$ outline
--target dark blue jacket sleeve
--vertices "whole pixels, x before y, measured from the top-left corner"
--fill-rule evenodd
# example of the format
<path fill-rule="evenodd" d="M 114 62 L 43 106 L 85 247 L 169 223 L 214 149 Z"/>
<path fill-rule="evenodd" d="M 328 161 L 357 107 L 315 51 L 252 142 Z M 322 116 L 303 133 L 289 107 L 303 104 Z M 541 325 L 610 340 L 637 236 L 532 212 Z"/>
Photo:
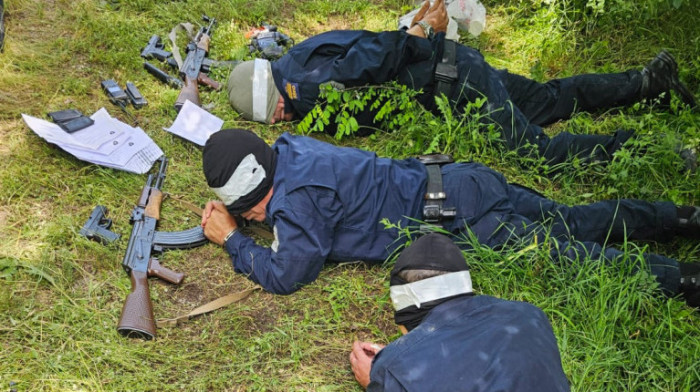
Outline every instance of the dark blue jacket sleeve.
<path fill-rule="evenodd" d="M 331 81 L 342 83 L 347 87 L 353 87 L 371 84 L 378 84 L 399 79 L 401 74 L 406 74 L 406 67 L 410 64 L 421 62 L 433 58 L 433 48 L 429 40 L 413 36 L 401 31 L 394 31 L 378 33 L 366 31 L 347 31 L 341 30 L 329 32 L 312 37 L 295 46 L 284 56 L 272 64 L 273 74 L 278 88 L 285 100 L 294 110 L 299 118 L 303 117 L 316 105 L 319 93 L 319 84 Z"/>
<path fill-rule="evenodd" d="M 272 216 L 275 239 L 270 248 L 257 245 L 253 240 L 239 233 L 232 236 L 226 244 L 226 248 L 231 258 L 235 271 L 245 275 L 268 291 L 277 294 L 290 294 L 316 279 L 332 247 L 334 227 L 338 218 L 341 207 L 333 191 L 323 188 L 308 187 L 296 190 L 285 198 L 286 206 Z"/>
<path fill-rule="evenodd" d="M 401 383 L 399 380 L 394 377 L 390 370 L 384 368 L 382 374 L 372 374 L 372 378 L 366 390 L 368 392 L 406 392 L 407 390 Z"/>
<path fill-rule="evenodd" d="M 400 31 L 391 31 L 368 36 L 359 40 L 347 50 L 343 57 L 335 59 L 332 72 L 339 79 L 334 79 L 343 83 L 347 86 L 355 86 L 369 84 L 376 84 L 394 80 L 404 67 L 411 63 L 423 61 L 431 58 L 433 50 L 429 41 L 408 34 Z"/>

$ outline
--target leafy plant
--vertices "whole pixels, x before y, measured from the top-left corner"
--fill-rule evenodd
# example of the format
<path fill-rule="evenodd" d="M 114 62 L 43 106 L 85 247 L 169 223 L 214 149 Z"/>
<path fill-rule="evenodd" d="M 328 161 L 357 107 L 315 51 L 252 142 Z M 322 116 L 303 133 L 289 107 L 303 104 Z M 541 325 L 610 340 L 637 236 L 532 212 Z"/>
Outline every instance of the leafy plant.
<path fill-rule="evenodd" d="M 334 88 L 330 83 L 321 87 L 321 101 L 297 126 L 297 130 L 307 134 L 326 131 L 336 126 L 334 136 L 338 141 L 361 132 L 363 127 L 376 131 L 382 130 L 392 132 L 392 137 L 388 139 L 385 148 L 388 155 L 413 156 L 421 154 L 442 153 L 463 157 L 484 155 L 493 148 L 500 137 L 500 129 L 488 118 L 490 114 L 484 112 L 486 99 L 482 98 L 467 104 L 460 113 L 455 113 L 451 107 L 448 98 L 441 96 L 434 98 L 439 116 L 424 109 L 415 98 L 420 93 L 394 82 L 381 86 L 373 86 L 341 90 Z M 371 113 L 371 119 L 376 126 L 370 128 L 355 116 L 366 116 L 365 111 Z"/>
<path fill-rule="evenodd" d="M 415 121 L 422 111 L 419 104 L 413 98 L 420 93 L 394 82 L 385 85 L 338 89 L 334 83 L 325 83 L 320 86 L 319 104 L 301 120 L 297 127 L 302 133 L 325 132 L 332 123 L 331 128 L 335 128 L 334 133 L 336 139 L 340 140 L 347 136 L 354 135 L 364 126 L 371 131 L 395 129 Z M 355 117 L 365 111 L 371 112 L 374 127 L 368 124 L 360 124 Z"/>

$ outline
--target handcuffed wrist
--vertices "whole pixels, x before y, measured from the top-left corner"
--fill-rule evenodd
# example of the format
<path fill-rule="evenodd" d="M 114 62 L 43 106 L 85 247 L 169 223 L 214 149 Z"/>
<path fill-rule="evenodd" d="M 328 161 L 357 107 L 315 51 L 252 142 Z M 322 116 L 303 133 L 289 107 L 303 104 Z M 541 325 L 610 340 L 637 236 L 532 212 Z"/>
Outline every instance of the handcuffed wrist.
<path fill-rule="evenodd" d="M 224 237 L 222 245 L 223 246 L 225 247 L 228 240 L 234 235 L 237 230 L 237 228 L 235 228 L 232 230 Z"/>

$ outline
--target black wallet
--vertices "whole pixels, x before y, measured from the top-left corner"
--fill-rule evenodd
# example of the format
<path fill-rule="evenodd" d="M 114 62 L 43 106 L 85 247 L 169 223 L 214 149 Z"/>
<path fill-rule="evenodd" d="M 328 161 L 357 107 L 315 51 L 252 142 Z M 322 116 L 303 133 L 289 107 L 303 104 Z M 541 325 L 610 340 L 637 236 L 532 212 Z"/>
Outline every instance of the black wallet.
<path fill-rule="evenodd" d="M 74 109 L 69 109 L 48 113 L 49 117 L 66 132 L 72 133 L 94 124 L 94 120 L 84 115 L 79 111 Z"/>

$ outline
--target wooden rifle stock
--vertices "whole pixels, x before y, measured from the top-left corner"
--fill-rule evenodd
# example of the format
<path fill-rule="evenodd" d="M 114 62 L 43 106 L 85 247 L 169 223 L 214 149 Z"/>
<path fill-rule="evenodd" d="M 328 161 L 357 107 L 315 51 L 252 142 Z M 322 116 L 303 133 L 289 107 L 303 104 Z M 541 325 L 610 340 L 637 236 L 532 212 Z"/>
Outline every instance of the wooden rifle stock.
<path fill-rule="evenodd" d="M 199 97 L 198 80 L 185 75 L 184 81 L 184 85 L 179 94 L 177 99 L 174 105 L 177 112 L 179 112 L 184 104 L 186 100 L 188 100 L 197 106 L 201 106 L 201 103 Z"/>
<path fill-rule="evenodd" d="M 148 277 L 147 273 L 132 270 L 130 274 L 132 289 L 125 302 L 123 307 L 121 316 L 118 323 L 117 329 L 122 336 L 129 337 L 135 337 L 150 340 L 155 336 L 156 330 L 155 321 L 153 313 L 148 285 Z"/>
<path fill-rule="evenodd" d="M 204 84 L 217 91 L 221 90 L 221 84 L 210 78 L 204 73 L 200 72 L 196 80 L 189 77 L 190 76 L 185 76 L 183 86 L 174 105 L 177 112 L 180 111 L 186 100 L 188 100 L 197 106 L 201 106 L 201 102 L 199 96 L 198 84 Z"/>
<path fill-rule="evenodd" d="M 184 274 L 173 271 L 160 265 L 157 258 L 150 258 L 147 273 L 133 270 L 129 273 L 132 287 L 131 292 L 126 298 L 118 324 L 117 329 L 122 336 L 138 338 L 149 340 L 155 337 L 156 333 L 156 328 L 150 296 L 148 281 L 149 277 L 154 276 L 173 284 L 179 285 L 184 280 Z"/>

